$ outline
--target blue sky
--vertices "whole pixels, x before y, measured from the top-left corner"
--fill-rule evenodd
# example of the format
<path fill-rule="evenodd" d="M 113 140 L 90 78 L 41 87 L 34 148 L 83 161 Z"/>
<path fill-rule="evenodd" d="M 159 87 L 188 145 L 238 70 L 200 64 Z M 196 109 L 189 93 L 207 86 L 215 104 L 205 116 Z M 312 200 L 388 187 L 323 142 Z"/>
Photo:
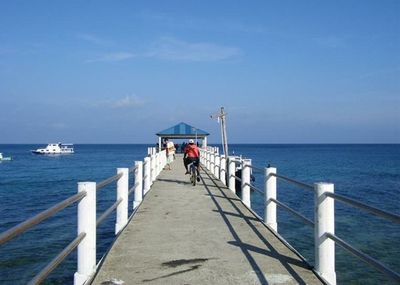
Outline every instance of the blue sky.
<path fill-rule="evenodd" d="M 155 133 L 183 121 L 211 133 L 209 142 L 220 142 L 219 124 L 208 117 L 224 106 L 227 113 L 228 137 L 231 143 L 400 143 L 400 1 L 316 1 L 44 1 L 0 1 L 0 143 L 46 143 L 59 141 L 77 143 L 152 143 L 156 141 Z"/>

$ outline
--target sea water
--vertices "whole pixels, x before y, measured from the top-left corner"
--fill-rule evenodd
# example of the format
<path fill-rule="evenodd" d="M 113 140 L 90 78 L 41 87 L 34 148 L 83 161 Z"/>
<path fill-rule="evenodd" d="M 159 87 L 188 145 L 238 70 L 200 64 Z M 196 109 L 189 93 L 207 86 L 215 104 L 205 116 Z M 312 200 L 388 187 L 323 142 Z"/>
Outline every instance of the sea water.
<path fill-rule="evenodd" d="M 76 193 L 78 181 L 101 181 L 116 174 L 116 167 L 132 167 L 135 160 L 143 160 L 150 145 L 75 145 L 75 155 L 47 156 L 33 155 L 29 152 L 44 145 L 0 145 L 0 151 L 6 156 L 13 156 L 13 161 L 0 163 L 0 233 Z M 332 182 L 335 186 L 335 192 L 400 215 L 400 145 L 230 145 L 230 152 L 252 159 L 252 164 L 259 167 L 264 167 L 269 164 L 277 168 L 279 174 L 310 184 L 317 182 Z M 38 226 L 0 247 L 0 284 L 25 284 L 34 276 L 76 236 L 76 205 L 72 205 Z M 338 202 L 335 202 L 336 234 L 359 249 L 383 262 L 396 271 L 400 270 L 400 226 Z M 336 246 L 336 269 L 338 284 L 393 284 L 380 273 Z M 286 239 L 311 263 L 314 263 L 313 238 L 313 229 L 283 210 L 278 209 L 278 231 Z M 278 199 L 313 220 L 313 193 L 278 180 Z M 76 265 L 76 252 L 74 251 L 49 277 L 43 284 L 72 284 Z M 114 238 L 115 215 L 110 215 L 98 229 L 98 260 L 110 246 Z M 99 191 L 98 215 L 115 202 L 115 185 L 111 185 Z M 264 215 L 263 196 L 255 192 L 252 196 L 252 207 L 260 216 Z M 255 186 L 263 190 L 263 174 L 254 170 Z"/>

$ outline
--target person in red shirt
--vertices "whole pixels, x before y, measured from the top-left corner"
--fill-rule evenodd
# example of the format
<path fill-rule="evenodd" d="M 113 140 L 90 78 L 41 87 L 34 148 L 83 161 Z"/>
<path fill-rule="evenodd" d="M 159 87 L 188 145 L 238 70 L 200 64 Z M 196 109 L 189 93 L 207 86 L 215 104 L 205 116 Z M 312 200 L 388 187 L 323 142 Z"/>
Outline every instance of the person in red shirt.
<path fill-rule="evenodd" d="M 197 181 L 200 181 L 199 172 L 199 160 L 200 152 L 197 146 L 191 138 L 189 141 L 189 144 L 185 147 L 184 152 L 184 156 L 183 161 L 184 159 L 184 164 L 186 171 L 185 175 L 186 174 L 190 174 L 188 170 L 188 165 L 193 162 L 195 164 L 197 172 Z"/>

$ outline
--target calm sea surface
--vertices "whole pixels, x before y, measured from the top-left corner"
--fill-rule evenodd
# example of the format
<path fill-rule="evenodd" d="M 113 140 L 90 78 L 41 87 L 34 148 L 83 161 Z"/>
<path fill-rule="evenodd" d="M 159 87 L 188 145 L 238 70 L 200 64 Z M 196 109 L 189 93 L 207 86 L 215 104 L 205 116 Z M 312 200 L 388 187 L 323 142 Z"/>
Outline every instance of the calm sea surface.
<path fill-rule="evenodd" d="M 115 174 L 117 167 L 132 167 L 134 160 L 144 160 L 149 145 L 75 145 L 76 154 L 60 156 L 41 156 L 33 155 L 29 152 L 44 145 L 0 145 L 0 151 L 5 156 L 12 156 L 14 161 L 0 163 L 0 233 L 24 220 L 76 193 L 78 181 L 100 181 Z M 335 184 L 335 192 L 400 215 L 400 145 L 245 145 L 230 145 L 230 152 L 252 159 L 252 164 L 261 167 L 271 164 L 276 167 L 279 174 L 310 184 L 317 182 L 331 182 Z M 76 206 L 71 206 L 44 223 L 39 225 L 12 241 L 0 247 L 0 284 L 25 284 L 67 245 L 76 236 Z M 356 247 L 383 262 L 396 271 L 400 271 L 400 226 L 336 202 L 336 234 Z M 338 284 L 393 284 L 379 273 L 337 246 L 337 271 Z M 313 230 L 294 217 L 284 211 L 278 210 L 278 231 L 312 263 L 313 259 Z M 278 199 L 313 220 L 313 194 L 283 182 L 278 182 Z M 44 284 L 72 284 L 76 265 L 76 254 L 75 252 L 53 272 Z M 98 229 L 98 259 L 102 256 L 110 245 L 114 237 L 113 231 L 115 215 L 111 215 Z M 112 204 L 115 199 L 115 186 L 112 185 L 99 193 L 98 213 L 102 212 Z M 255 193 L 252 197 L 252 206 L 259 215 L 263 216 L 262 196 Z M 255 185 L 262 189 L 263 179 L 262 174 L 255 171 Z"/>

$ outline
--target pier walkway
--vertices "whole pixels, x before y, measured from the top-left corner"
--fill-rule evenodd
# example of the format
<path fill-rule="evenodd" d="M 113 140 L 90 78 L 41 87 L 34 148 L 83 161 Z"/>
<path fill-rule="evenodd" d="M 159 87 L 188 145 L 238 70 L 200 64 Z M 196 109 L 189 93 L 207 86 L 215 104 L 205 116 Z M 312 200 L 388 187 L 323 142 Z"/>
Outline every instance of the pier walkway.
<path fill-rule="evenodd" d="M 172 164 L 172 170 L 163 170 L 160 174 L 127 226 L 121 233 L 102 262 L 99 270 L 92 283 L 100 285 L 111 284 L 143 284 L 323 284 L 316 276 L 305 262 L 276 237 L 228 188 L 203 168 L 201 172 L 201 180 L 195 187 L 190 184 L 188 175 L 184 175 L 182 156 L 177 155 L 177 159 Z"/>

